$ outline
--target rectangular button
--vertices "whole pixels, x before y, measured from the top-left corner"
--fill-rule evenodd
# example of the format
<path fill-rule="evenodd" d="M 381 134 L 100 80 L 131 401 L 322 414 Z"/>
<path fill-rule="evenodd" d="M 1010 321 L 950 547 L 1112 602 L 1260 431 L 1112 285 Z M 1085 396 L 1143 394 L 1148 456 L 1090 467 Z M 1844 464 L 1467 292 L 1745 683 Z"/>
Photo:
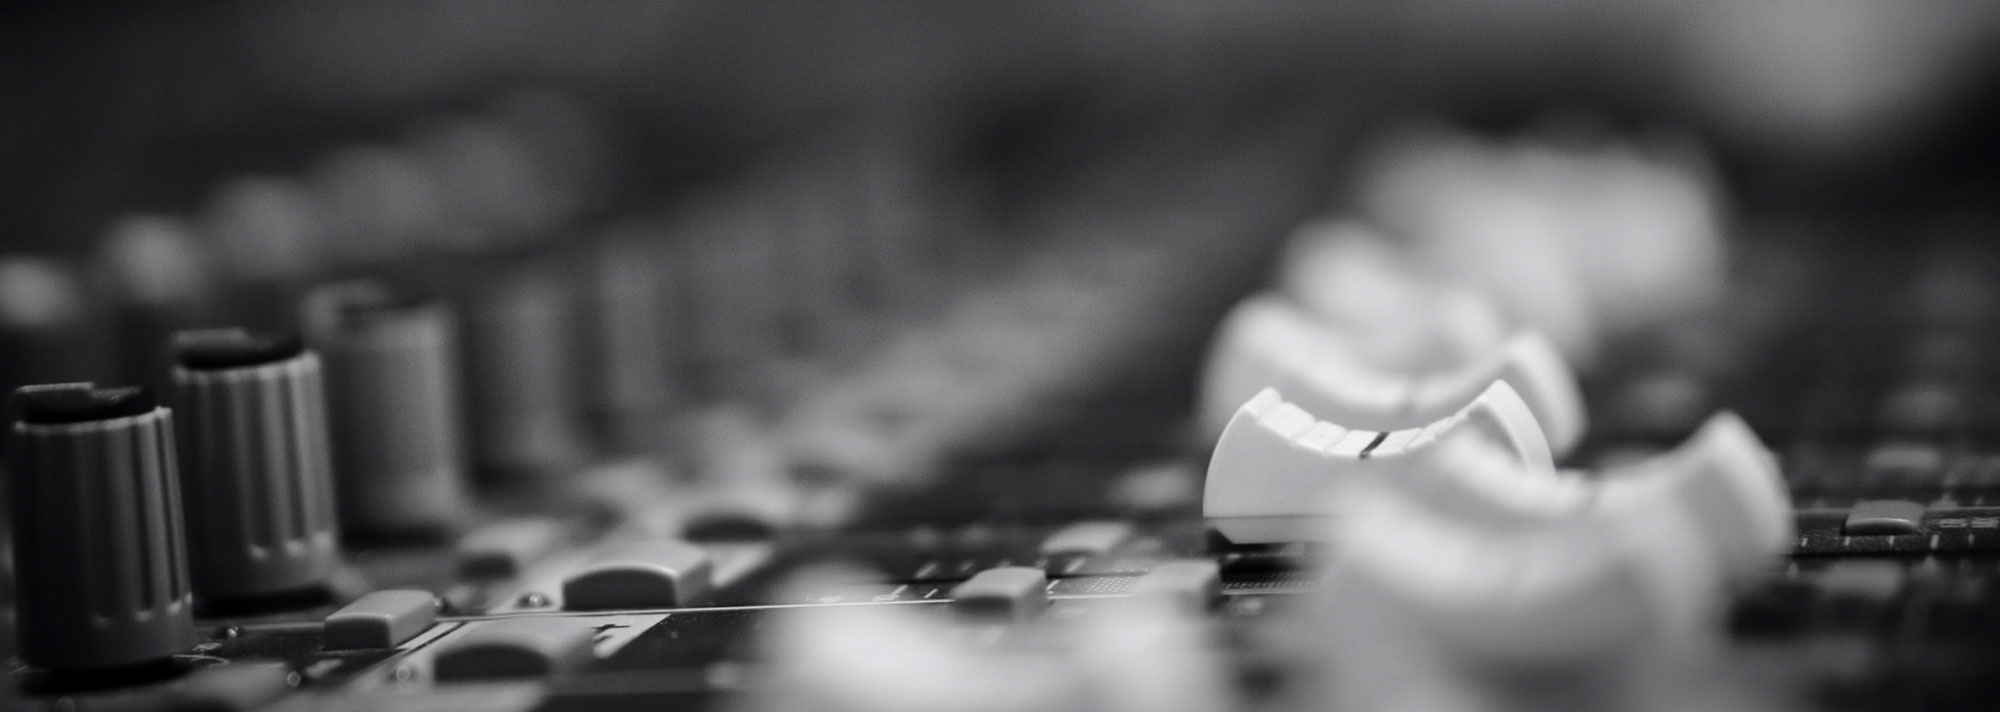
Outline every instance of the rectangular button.
<path fill-rule="evenodd" d="M 288 665 L 276 662 L 238 662 L 234 664 L 202 668 L 192 673 L 177 684 L 171 685 L 158 706 L 138 705 L 143 709 L 180 710 L 263 710 L 293 691 L 293 673 Z M 93 704 L 90 709 L 99 709 Z"/>
<path fill-rule="evenodd" d="M 518 575 L 529 564 L 554 550 L 560 543 L 565 534 L 562 526 L 553 520 L 537 518 L 519 518 L 504 520 L 480 527 L 461 538 L 457 546 L 457 555 L 461 574 L 470 578 L 509 578 Z"/>
<path fill-rule="evenodd" d="M 1048 604 L 1047 588 L 1048 582 L 1045 572 L 1038 568 L 1024 567 L 1001 567 L 983 570 L 952 590 L 953 606 L 960 614 L 972 617 L 1011 620 L 1025 620 L 1039 614 Z"/>
<path fill-rule="evenodd" d="M 1168 600 L 1190 612 L 1204 612 L 1210 610 L 1222 599 L 1222 585 L 1219 565 L 1212 561 L 1181 561 L 1158 565 L 1139 580 L 1133 592 L 1135 596 L 1157 597 Z"/>
<path fill-rule="evenodd" d="M 1848 559 L 1836 561 L 1816 576 L 1818 588 L 1822 595 L 1882 602 L 1890 601 L 1903 587 L 1909 575 L 1902 563 L 1888 559 Z"/>
<path fill-rule="evenodd" d="M 1855 504 L 1849 511 L 1843 527 L 1844 534 L 1851 536 L 1919 534 L 1922 530 L 1921 525 L 1925 508 L 1917 502 L 1898 500 L 1867 500 Z"/>
<path fill-rule="evenodd" d="M 529 617 L 484 621 L 470 624 L 458 635 L 446 643 L 434 661 L 435 678 L 441 682 L 521 677 L 553 677 L 574 669 L 594 659 L 592 648 L 594 630 L 587 619 L 544 617 Z"/>
<path fill-rule="evenodd" d="M 1043 556 L 1084 556 L 1105 554 L 1126 544 L 1133 535 L 1133 528 L 1129 523 L 1118 521 L 1087 521 L 1069 525 L 1050 535 L 1041 545 L 1040 552 Z"/>
<path fill-rule="evenodd" d="M 690 543 L 674 540 L 647 540 L 630 544 L 567 578 L 562 586 L 563 604 L 566 610 L 659 609 L 696 605 L 707 597 L 712 588 L 714 567 L 706 550 Z"/>
<path fill-rule="evenodd" d="M 323 644 L 326 650 L 351 650 L 392 648 L 427 630 L 435 623 L 437 609 L 435 598 L 430 592 L 418 590 L 386 590 L 369 593 L 329 615 L 324 620 Z"/>

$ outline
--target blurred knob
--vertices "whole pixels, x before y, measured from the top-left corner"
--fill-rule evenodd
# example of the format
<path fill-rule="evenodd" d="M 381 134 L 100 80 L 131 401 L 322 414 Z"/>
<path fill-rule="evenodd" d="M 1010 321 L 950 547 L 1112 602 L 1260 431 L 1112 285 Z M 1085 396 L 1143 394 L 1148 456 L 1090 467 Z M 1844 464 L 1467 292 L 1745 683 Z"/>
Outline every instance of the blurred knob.
<path fill-rule="evenodd" d="M 516 246 L 544 233 L 562 217 L 559 196 L 549 191 L 548 176 L 541 171 L 535 156 L 519 135 L 496 122 L 464 118 L 423 127 L 411 143 L 418 159 L 436 182 L 445 225 L 455 228 L 443 239 L 466 252 L 480 252 Z"/>
<path fill-rule="evenodd" d="M 312 272 L 322 262 L 323 226 L 320 217 L 323 207 L 307 189 L 292 179 L 270 176 L 247 176 L 226 182 L 210 195 L 200 218 L 211 239 L 215 241 L 222 269 L 233 279 L 254 282 L 280 282 L 294 280 Z"/>
<path fill-rule="evenodd" d="M 775 240 L 782 228 L 774 224 L 763 203 L 732 197 L 697 214 L 674 252 L 676 276 L 685 281 L 686 306 L 682 337 L 695 378 L 689 385 L 700 386 L 699 396 L 720 400 L 750 397 L 768 387 L 773 364 L 790 351 L 785 323 L 786 295 L 796 286 L 791 275 L 784 273 L 783 245 Z M 769 275 L 768 279 L 747 279 L 748 275 Z"/>
<path fill-rule="evenodd" d="M 202 327 L 215 311 L 219 287 L 212 249 L 186 220 L 170 216 L 138 214 L 123 218 L 111 226 L 98 244 L 95 259 L 115 296 L 117 352 L 122 359 L 120 373 L 125 382 L 153 384 L 166 388 L 162 347 L 176 331 Z"/>
<path fill-rule="evenodd" d="M 100 389 L 83 382 L 17 389 L 10 401 L 13 544 L 19 575 L 20 652 L 27 664 L 56 672 L 138 666 L 161 661 L 193 644 L 191 602 L 171 415 L 143 388 Z"/>
<path fill-rule="evenodd" d="M 349 538 L 441 538 L 458 524 L 467 510 L 464 478 L 453 314 L 444 304 L 399 299 L 375 283 L 351 282 L 321 288 L 307 298 L 305 319 L 309 340 L 324 360 L 340 527 Z"/>
<path fill-rule="evenodd" d="M 590 374 L 586 408 L 594 426 L 608 444 L 622 452 L 643 452 L 659 447 L 681 385 L 676 377 L 679 353 L 675 291 L 660 230 L 646 221 L 635 221 L 612 227 L 590 250 L 589 324 L 591 332 Z"/>
<path fill-rule="evenodd" d="M 322 596 L 339 559 L 324 390 L 319 359 L 295 338 L 254 335 L 238 329 L 185 331 L 173 336 L 171 377 L 181 418 L 179 435 L 193 587 L 207 609 L 219 610 L 303 596 Z"/>
<path fill-rule="evenodd" d="M 435 178 L 411 152 L 380 147 L 360 146 L 337 149 L 316 168 L 312 186 L 322 205 L 323 228 L 334 238 L 327 243 L 333 258 L 352 264 L 375 265 L 410 254 L 423 246 L 426 238 L 444 233 L 444 209 Z"/>
<path fill-rule="evenodd" d="M 476 285 L 466 294 L 463 356 L 465 367 L 474 461 L 482 476 L 500 481 L 533 482 L 583 461 L 587 449 L 580 422 L 583 412 L 578 368 L 580 326 L 571 283 L 562 263 L 534 256 L 508 255 L 487 264 Z"/>
<path fill-rule="evenodd" d="M 297 320 L 293 308 L 311 276 L 328 267 L 326 247 L 334 242 L 327 233 L 326 206 L 317 195 L 293 179 L 269 176 L 246 176 L 224 183 L 209 198 L 199 218 L 216 248 L 217 263 L 228 284 L 226 299 L 222 305 L 230 318 L 228 322 L 263 329 L 290 329 Z"/>
<path fill-rule="evenodd" d="M 108 371 L 108 335 L 99 326 L 93 305 L 74 269 L 64 262 L 36 256 L 0 254 L 0 388 L 94 378 Z"/>

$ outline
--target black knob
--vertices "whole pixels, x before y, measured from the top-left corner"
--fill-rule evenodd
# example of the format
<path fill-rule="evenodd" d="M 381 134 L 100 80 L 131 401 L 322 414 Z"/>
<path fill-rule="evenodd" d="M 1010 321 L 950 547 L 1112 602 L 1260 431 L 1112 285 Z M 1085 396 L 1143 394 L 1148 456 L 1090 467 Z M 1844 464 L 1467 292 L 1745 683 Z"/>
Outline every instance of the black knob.
<path fill-rule="evenodd" d="M 339 559 L 323 386 L 319 359 L 295 338 L 262 336 L 234 329 L 179 332 L 173 337 L 171 378 L 180 422 L 178 436 L 193 588 L 206 609 L 225 610 L 323 595 Z"/>
<path fill-rule="evenodd" d="M 143 388 L 101 389 L 83 383 L 22 387 L 9 399 L 14 548 L 19 578 L 19 649 L 26 663 L 47 670 L 68 672 L 137 666 L 157 662 L 194 644 L 190 592 L 171 414 Z"/>

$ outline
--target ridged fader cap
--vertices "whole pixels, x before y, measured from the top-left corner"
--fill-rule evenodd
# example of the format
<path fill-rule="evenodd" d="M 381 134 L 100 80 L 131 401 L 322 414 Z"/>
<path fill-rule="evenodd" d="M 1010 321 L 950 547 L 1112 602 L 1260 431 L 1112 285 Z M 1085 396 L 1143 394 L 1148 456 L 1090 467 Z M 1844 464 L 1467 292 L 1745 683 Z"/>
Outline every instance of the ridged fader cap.
<path fill-rule="evenodd" d="M 321 362 L 295 338 L 255 334 L 235 329 L 183 331 L 173 336 L 171 378 L 181 423 L 178 435 L 193 587 L 205 608 L 226 609 L 241 604 L 259 606 L 274 600 L 324 591 L 339 559 Z"/>
<path fill-rule="evenodd" d="M 143 388 L 99 389 L 87 383 L 21 387 L 9 399 L 14 549 L 19 577 L 19 649 L 26 663 L 39 668 L 67 672 L 129 667 L 158 662 L 194 644 L 190 594 L 171 414 Z"/>

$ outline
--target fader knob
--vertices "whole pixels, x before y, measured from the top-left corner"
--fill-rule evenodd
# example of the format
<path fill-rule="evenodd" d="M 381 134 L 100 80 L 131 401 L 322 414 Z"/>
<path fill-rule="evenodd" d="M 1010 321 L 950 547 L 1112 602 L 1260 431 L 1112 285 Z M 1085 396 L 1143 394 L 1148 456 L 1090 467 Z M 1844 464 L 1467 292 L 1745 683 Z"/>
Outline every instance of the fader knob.
<path fill-rule="evenodd" d="M 143 388 L 99 389 L 82 382 L 17 389 L 9 403 L 14 549 L 19 576 L 19 628 L 21 657 L 32 666 L 55 671 L 79 671 L 138 666 L 159 662 L 193 644 L 191 606 L 171 415 Z"/>
<path fill-rule="evenodd" d="M 1441 477 L 1437 453 L 1455 438 L 1472 438 L 1490 444 L 1516 472 L 1553 474 L 1553 459 L 1544 436 L 1527 406 L 1505 381 L 1496 381 L 1458 413 L 1424 426 L 1389 432 L 1373 431 L 1321 421 L 1268 387 L 1240 407 L 1224 431 L 1211 456 L 1203 497 L 1203 515 L 1212 527 L 1235 544 L 1274 543 L 1318 540 L 1325 532 L 1322 520 L 1345 510 L 1328 507 L 1329 490 L 1404 480 L 1427 481 Z"/>
<path fill-rule="evenodd" d="M 353 282 L 325 287 L 308 296 L 306 322 L 310 341 L 324 360 L 340 526 L 348 538 L 428 538 L 445 534 L 457 524 L 467 508 L 463 468 L 453 314 L 442 304 L 398 299 L 375 283 Z"/>
<path fill-rule="evenodd" d="M 1414 255 L 1362 221 L 1310 221 L 1299 228 L 1285 244 L 1276 289 L 1347 339 L 1350 349 L 1372 368 L 1418 372 L 1453 369 L 1494 350 L 1511 331 L 1506 317 L 1493 300 L 1464 286 L 1444 281 L 1424 268 Z"/>
<path fill-rule="evenodd" d="M 178 435 L 192 583 L 205 607 L 219 610 L 243 605 L 256 606 L 285 598 L 322 596 L 338 559 L 325 400 L 320 361 L 295 338 L 265 336 L 234 329 L 183 331 L 173 337 L 171 377 L 181 421 Z"/>
<path fill-rule="evenodd" d="M 1372 627 L 1394 618 L 1437 647 L 1432 651 L 1494 664 L 1571 666 L 1643 645 L 1666 645 L 1670 636 L 1698 633 L 1683 626 L 1701 620 L 1695 613 L 1709 603 L 1718 573 L 1680 541 L 1693 524 L 1678 512 L 1666 508 L 1631 519 L 1587 518 L 1550 519 L 1528 526 L 1501 528 L 1453 521 L 1397 493 L 1356 491 L 1346 495 L 1362 502 L 1357 515 L 1334 523 L 1341 548 L 1330 555 L 1332 598 L 1372 610 L 1350 612 L 1355 617 L 1373 617 Z"/>
<path fill-rule="evenodd" d="M 1680 542 L 1705 554 L 1721 574 L 1732 580 L 1755 580 L 1792 549 L 1795 535 L 1793 507 L 1779 466 L 1748 425 L 1736 414 L 1717 413 L 1692 437 L 1669 453 L 1588 473 L 1568 473 L 1552 478 L 1522 467 L 1488 443 L 1467 439 L 1441 443 L 1431 458 L 1440 477 L 1397 480 L 1403 491 L 1461 522 L 1480 522 L 1499 527 L 1515 527 L 1567 518 L 1635 520 L 1665 508 L 1680 510 L 1693 525 Z"/>
<path fill-rule="evenodd" d="M 1319 417 L 1351 427 L 1392 430 L 1423 425 L 1444 418 L 1473 400 L 1493 381 L 1506 381 L 1522 398 L 1558 453 L 1567 453 L 1582 437 L 1587 416 L 1576 378 L 1556 346 L 1534 331 L 1520 332 L 1451 367 L 1409 372 L 1382 368 L 1367 362 L 1359 343 L 1370 338 L 1366 332 L 1351 333 L 1328 327 L 1302 308 L 1270 295 L 1245 299 L 1226 317 L 1211 352 L 1199 416 L 1206 433 L 1218 436 L 1240 405 L 1264 387 L 1277 387 Z"/>

